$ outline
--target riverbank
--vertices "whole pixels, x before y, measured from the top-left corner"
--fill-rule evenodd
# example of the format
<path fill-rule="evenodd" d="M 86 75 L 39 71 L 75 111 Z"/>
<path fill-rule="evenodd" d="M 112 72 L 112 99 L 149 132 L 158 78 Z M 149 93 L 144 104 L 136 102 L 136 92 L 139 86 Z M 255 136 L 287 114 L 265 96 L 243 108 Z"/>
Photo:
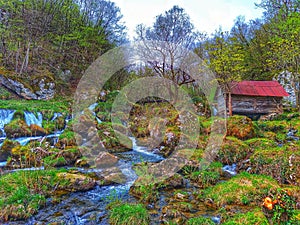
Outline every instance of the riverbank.
<path fill-rule="evenodd" d="M 71 116 L 68 103 L 56 102 L 29 102 L 8 101 L 0 114 L 2 123 L 2 145 L 0 151 L 1 164 L 0 191 L 1 222 L 5 224 L 39 224 L 48 223 L 65 224 L 122 224 L 126 221 L 131 224 L 298 224 L 300 220 L 300 170 L 300 143 L 299 138 L 300 122 L 299 113 L 289 112 L 267 120 L 253 121 L 247 117 L 235 116 L 227 120 L 227 132 L 221 148 L 213 162 L 207 167 L 199 168 L 211 130 L 212 119 L 199 116 L 200 136 L 196 139 L 190 136 L 191 142 L 197 141 L 197 149 L 184 149 L 178 153 L 193 151 L 186 165 L 174 174 L 158 183 L 151 172 L 153 167 L 160 168 L 161 163 L 172 154 L 180 136 L 180 119 L 174 109 L 165 103 L 150 103 L 153 105 L 136 106 L 131 115 L 130 129 L 136 138 L 126 136 L 127 127 L 120 122 L 117 126 L 117 132 L 110 121 L 109 112 L 112 100 L 108 97 L 82 113 L 79 118 L 87 133 L 75 133 L 73 129 L 76 122 Z M 149 143 L 156 143 L 161 133 L 152 131 L 164 129 L 163 139 L 153 148 Z M 162 115 L 167 121 L 152 120 Z M 105 147 L 105 151 L 100 150 L 100 146 Z M 30 108 L 35 103 L 36 108 Z M 98 139 L 94 138 L 98 134 Z"/>

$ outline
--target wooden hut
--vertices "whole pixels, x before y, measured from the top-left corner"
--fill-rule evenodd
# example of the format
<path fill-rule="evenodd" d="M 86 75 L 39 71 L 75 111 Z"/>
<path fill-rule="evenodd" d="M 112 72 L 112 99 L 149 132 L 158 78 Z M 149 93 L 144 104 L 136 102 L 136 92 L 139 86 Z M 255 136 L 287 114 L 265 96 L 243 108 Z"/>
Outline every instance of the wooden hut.
<path fill-rule="evenodd" d="M 230 88 L 230 93 L 231 97 L 228 97 L 228 93 L 226 99 L 227 108 L 231 106 L 231 110 L 229 109 L 233 114 L 237 114 L 250 116 L 263 115 L 274 113 L 283 113 L 282 101 L 283 97 L 290 96 L 277 81 L 242 81 L 240 82 L 235 82 L 231 83 Z M 230 98 L 231 100 L 231 105 L 230 102 Z"/>

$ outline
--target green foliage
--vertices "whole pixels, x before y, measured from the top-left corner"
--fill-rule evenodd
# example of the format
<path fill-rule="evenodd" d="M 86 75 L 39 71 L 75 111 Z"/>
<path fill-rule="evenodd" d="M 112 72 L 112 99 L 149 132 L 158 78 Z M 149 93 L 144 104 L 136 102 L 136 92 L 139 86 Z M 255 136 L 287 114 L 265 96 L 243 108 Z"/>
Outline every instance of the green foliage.
<path fill-rule="evenodd" d="M 279 189 L 275 199 L 277 202 L 274 206 L 272 213 L 273 213 L 272 220 L 275 224 L 288 224 L 286 225 L 292 224 L 291 221 L 291 220 L 294 216 L 296 213 L 296 201 L 295 197 L 293 197 L 289 191 L 280 190 Z"/>
<path fill-rule="evenodd" d="M 110 224 L 115 225 L 145 225 L 149 224 L 149 215 L 147 211 L 143 205 L 141 204 L 130 204 L 126 203 L 117 206 L 113 208 L 110 212 L 109 219 Z"/>

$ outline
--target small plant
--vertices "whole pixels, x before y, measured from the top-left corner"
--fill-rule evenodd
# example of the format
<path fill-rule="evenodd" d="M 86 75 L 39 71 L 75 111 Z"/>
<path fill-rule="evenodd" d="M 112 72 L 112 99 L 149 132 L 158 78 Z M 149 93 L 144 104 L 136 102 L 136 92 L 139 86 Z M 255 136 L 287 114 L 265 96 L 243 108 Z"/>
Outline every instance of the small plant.
<path fill-rule="evenodd" d="M 124 204 L 118 205 L 112 209 L 109 216 L 109 220 L 110 224 L 115 225 L 145 225 L 149 224 L 150 218 L 148 213 L 144 206 L 141 204 L 130 204 L 126 203 Z"/>
<path fill-rule="evenodd" d="M 268 207 L 268 210 L 271 210 L 272 214 L 272 221 L 276 224 L 292 224 L 288 222 L 294 217 L 296 210 L 296 201 L 295 197 L 293 197 L 289 191 L 279 190 L 278 191 L 276 195 L 276 196 L 272 202 L 272 207 Z"/>

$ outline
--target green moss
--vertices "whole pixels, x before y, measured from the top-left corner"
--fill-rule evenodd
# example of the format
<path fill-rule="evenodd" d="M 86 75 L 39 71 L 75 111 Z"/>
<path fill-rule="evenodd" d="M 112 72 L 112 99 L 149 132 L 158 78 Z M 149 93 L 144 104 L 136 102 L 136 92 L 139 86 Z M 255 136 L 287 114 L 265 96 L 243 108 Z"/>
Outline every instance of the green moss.
<path fill-rule="evenodd" d="M 270 190 L 273 189 L 279 188 L 279 186 L 275 180 L 269 177 L 262 175 L 252 175 L 244 172 L 232 178 L 226 182 L 220 183 L 212 187 L 207 188 L 203 192 L 203 198 L 210 198 L 214 201 L 217 206 L 220 206 L 226 204 L 231 204 L 246 205 L 250 204 L 256 205 L 262 202 L 262 198 L 267 195 Z M 247 199 L 247 202 L 244 200 Z"/>
<path fill-rule="evenodd" d="M 191 179 L 191 181 L 195 182 L 203 188 L 216 184 L 219 180 L 221 175 L 220 175 L 222 171 L 222 163 L 218 162 L 213 162 L 206 168 L 202 170 L 199 170 L 193 171 L 187 174 L 186 175 L 187 178 Z"/>
<path fill-rule="evenodd" d="M 239 139 L 234 137 L 226 137 L 221 149 L 219 150 L 218 155 L 218 160 L 224 164 L 230 164 L 237 163 L 243 160 L 250 154 L 252 150 L 247 146 L 247 144 Z"/>
<path fill-rule="evenodd" d="M 259 209 L 255 209 L 255 210 L 250 212 L 244 213 L 239 213 L 235 215 L 231 218 L 222 223 L 224 225 L 238 225 L 236 224 L 245 225 L 254 225 L 252 224 L 259 225 L 269 225 L 269 223 L 267 219 L 264 215 L 262 211 Z"/>
<path fill-rule="evenodd" d="M 142 204 L 129 204 L 125 203 L 125 204 L 118 205 L 113 208 L 110 212 L 109 219 L 110 224 L 113 225 L 145 225 L 149 224 L 149 220 L 150 221 L 148 212 Z"/>

